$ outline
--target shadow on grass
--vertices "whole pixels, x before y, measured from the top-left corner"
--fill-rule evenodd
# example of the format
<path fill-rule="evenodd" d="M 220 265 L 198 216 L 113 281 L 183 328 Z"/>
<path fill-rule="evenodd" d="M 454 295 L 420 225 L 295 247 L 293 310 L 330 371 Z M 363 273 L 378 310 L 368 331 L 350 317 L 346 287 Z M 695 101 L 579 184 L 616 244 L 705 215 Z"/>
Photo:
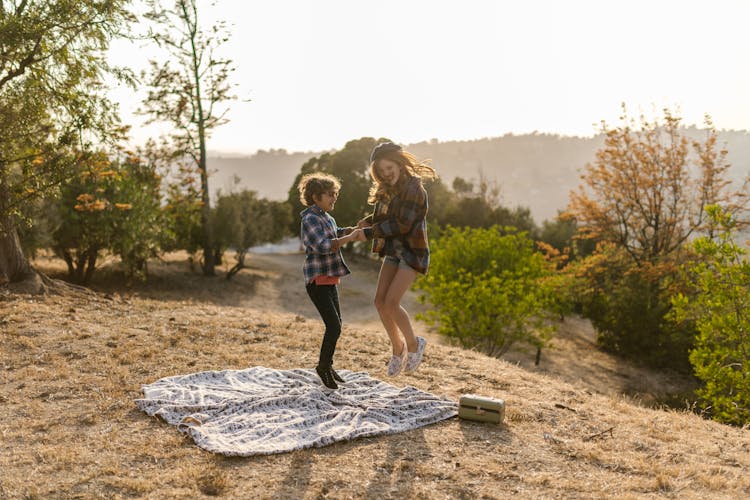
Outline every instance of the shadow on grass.
<path fill-rule="evenodd" d="M 97 269 L 87 287 L 94 291 L 105 294 L 118 294 L 126 297 L 133 296 L 155 300 L 173 301 L 188 300 L 218 305 L 241 306 L 256 294 L 259 281 L 270 279 L 260 268 L 250 265 L 227 281 L 224 269 L 217 268 L 215 276 L 203 276 L 198 265 L 193 271 L 186 260 L 151 261 L 146 280 L 128 280 L 124 272 L 117 263 L 108 263 Z M 68 277 L 66 270 L 59 267 L 50 267 L 45 261 L 34 265 L 51 278 L 67 281 Z"/>

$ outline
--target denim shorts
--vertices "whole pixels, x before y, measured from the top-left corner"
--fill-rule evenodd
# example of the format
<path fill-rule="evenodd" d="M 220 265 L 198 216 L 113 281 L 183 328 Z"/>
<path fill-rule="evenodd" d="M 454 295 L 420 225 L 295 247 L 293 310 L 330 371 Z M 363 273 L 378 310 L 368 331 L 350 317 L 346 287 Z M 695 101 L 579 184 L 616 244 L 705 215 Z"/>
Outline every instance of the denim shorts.
<path fill-rule="evenodd" d="M 384 259 L 384 263 L 392 265 L 403 268 L 412 269 L 405 261 L 403 257 L 404 249 L 402 242 L 397 239 L 393 239 L 391 243 L 391 247 L 388 252 Z"/>
<path fill-rule="evenodd" d="M 393 265 L 402 268 L 409 269 L 413 270 L 413 268 L 406 263 L 403 259 L 395 256 L 388 255 L 384 257 L 383 263 Z"/>

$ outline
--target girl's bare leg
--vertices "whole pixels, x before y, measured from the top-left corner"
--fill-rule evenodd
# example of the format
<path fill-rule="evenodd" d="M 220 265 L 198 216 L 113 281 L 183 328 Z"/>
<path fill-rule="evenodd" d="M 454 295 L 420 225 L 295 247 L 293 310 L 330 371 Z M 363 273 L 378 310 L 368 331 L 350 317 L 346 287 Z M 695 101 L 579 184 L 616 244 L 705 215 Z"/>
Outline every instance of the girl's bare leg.
<path fill-rule="evenodd" d="M 408 312 L 402 307 L 400 303 L 404 295 L 414 282 L 417 276 L 416 271 L 407 268 L 399 267 L 392 279 L 388 288 L 385 299 L 385 310 L 387 315 L 394 320 L 404 337 L 409 351 L 416 352 L 418 344 L 415 336 L 413 330 Z"/>
<path fill-rule="evenodd" d="M 398 356 L 406 346 L 401 336 L 395 319 L 386 307 L 386 299 L 392 282 L 398 271 L 398 267 L 384 262 L 381 267 L 377 284 L 375 298 L 374 302 L 382 323 L 389 337 L 394 355 Z"/>

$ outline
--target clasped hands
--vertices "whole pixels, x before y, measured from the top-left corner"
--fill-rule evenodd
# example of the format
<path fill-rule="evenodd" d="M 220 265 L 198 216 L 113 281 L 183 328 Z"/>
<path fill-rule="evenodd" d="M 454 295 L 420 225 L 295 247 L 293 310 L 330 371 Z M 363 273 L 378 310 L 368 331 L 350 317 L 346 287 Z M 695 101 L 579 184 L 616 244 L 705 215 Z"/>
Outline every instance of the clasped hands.
<path fill-rule="evenodd" d="M 372 223 L 365 218 L 359 220 L 356 227 L 358 228 L 352 232 L 357 234 L 354 238 L 355 241 L 366 241 L 367 239 L 366 234 L 365 236 L 364 228 L 371 227 Z"/>
<path fill-rule="evenodd" d="M 350 233 L 346 237 L 348 241 L 366 241 L 367 238 L 364 232 L 364 228 L 372 226 L 372 224 L 365 219 L 361 219 L 357 224 L 356 228 Z"/>
<path fill-rule="evenodd" d="M 365 235 L 364 230 L 361 228 L 357 228 L 352 231 L 349 235 L 347 235 L 350 239 L 350 241 L 366 241 L 367 239 Z"/>

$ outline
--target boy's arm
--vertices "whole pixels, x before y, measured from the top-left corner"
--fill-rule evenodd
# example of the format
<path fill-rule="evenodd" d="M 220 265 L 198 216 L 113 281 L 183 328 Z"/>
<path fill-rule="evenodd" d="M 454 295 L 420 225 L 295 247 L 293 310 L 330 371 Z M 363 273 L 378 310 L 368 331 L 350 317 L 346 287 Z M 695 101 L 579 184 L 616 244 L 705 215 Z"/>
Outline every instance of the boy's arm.
<path fill-rule="evenodd" d="M 331 239 L 331 252 L 335 252 L 342 246 L 351 241 L 364 241 L 365 239 L 361 230 L 356 228 L 345 228 L 348 229 L 353 229 L 347 234 L 339 238 L 335 239 Z"/>
<path fill-rule="evenodd" d="M 351 241 L 365 239 L 356 228 L 341 228 L 341 230 L 350 230 L 348 233 L 338 238 L 331 238 L 327 236 L 325 226 L 318 218 L 312 217 L 305 217 L 302 221 L 302 235 L 303 245 L 310 248 L 315 254 L 325 254 L 334 253 L 342 246 Z"/>
<path fill-rule="evenodd" d="M 340 237 L 345 236 L 349 234 L 354 231 L 358 227 L 347 227 L 343 228 L 337 228 L 337 237 Z"/>

